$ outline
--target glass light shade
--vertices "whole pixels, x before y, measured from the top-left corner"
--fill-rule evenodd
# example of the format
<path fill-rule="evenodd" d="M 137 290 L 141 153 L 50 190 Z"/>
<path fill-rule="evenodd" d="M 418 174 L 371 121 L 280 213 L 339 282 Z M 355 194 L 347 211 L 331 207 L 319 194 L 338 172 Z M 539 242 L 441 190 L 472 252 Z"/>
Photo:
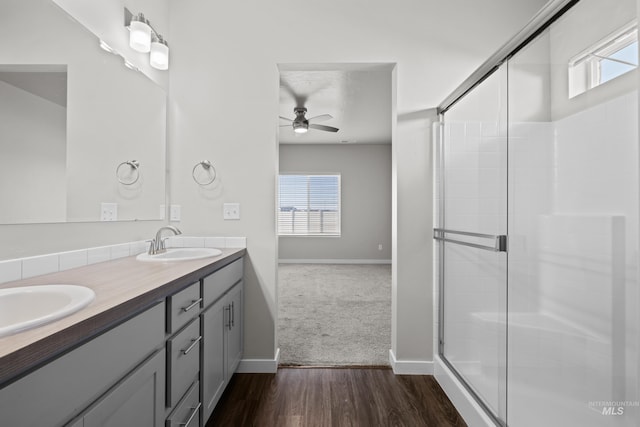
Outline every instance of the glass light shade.
<path fill-rule="evenodd" d="M 308 123 L 294 121 L 292 124 L 293 124 L 293 129 L 295 133 L 301 133 L 299 134 L 306 133 L 308 130 Z"/>
<path fill-rule="evenodd" d="M 159 41 L 154 41 L 151 43 L 150 60 L 150 65 L 154 68 L 160 70 L 168 70 L 169 54 L 169 49 L 166 43 L 161 40 Z"/>
<path fill-rule="evenodd" d="M 130 37 L 129 44 L 131 48 L 139 52 L 149 52 L 151 47 L 151 27 L 144 22 L 132 20 L 129 27 L 130 31 Z"/>

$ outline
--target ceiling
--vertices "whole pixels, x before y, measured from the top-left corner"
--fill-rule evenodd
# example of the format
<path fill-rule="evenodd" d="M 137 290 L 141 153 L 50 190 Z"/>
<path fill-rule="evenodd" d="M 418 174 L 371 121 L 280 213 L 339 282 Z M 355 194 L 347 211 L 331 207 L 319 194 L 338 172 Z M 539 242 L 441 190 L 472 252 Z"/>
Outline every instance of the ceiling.
<path fill-rule="evenodd" d="M 342 143 L 373 144 L 391 144 L 392 104 L 392 72 L 395 64 L 288 64 L 279 66 L 280 76 L 279 115 L 293 119 L 295 115 L 293 111 L 295 107 L 307 107 L 306 119 L 329 113 L 334 118 L 318 123 L 324 125 L 340 128 L 336 133 L 310 129 L 306 134 L 296 134 L 288 122 L 280 119 L 279 143 L 284 144 L 338 144 Z"/>

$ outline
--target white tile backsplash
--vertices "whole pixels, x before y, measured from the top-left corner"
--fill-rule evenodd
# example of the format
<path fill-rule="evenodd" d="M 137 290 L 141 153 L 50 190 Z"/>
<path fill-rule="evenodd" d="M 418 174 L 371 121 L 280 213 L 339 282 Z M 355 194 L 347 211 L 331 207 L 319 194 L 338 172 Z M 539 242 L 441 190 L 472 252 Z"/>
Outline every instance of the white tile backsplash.
<path fill-rule="evenodd" d="M 128 243 L 127 244 L 123 244 L 115 245 L 111 246 L 111 253 L 110 258 L 112 259 L 116 259 L 130 256 L 130 247 Z"/>
<path fill-rule="evenodd" d="M 87 250 L 81 250 L 59 253 L 59 271 L 62 271 L 83 266 L 87 265 L 88 261 Z"/>
<path fill-rule="evenodd" d="M 225 240 L 225 247 L 228 248 L 246 248 L 246 238 L 244 237 L 226 237 Z"/>
<path fill-rule="evenodd" d="M 182 236 L 181 239 L 182 243 L 182 247 L 204 247 L 205 239 L 204 237 L 203 237 Z"/>
<path fill-rule="evenodd" d="M 87 249 L 88 259 L 88 264 L 93 264 L 110 260 L 111 251 L 109 246 L 99 247 L 91 248 Z"/>
<path fill-rule="evenodd" d="M 0 283 L 1 283 L 22 279 L 22 262 L 19 260 L 8 260 L 6 261 L 0 261 Z"/>
<path fill-rule="evenodd" d="M 22 259 L 22 278 L 27 278 L 55 272 L 59 271 L 59 258 L 58 254 L 53 254 L 47 255 L 26 258 Z"/>
<path fill-rule="evenodd" d="M 223 237 L 206 237 L 205 240 L 205 247 L 210 248 L 222 248 L 226 247 L 225 242 L 225 238 Z"/>
<path fill-rule="evenodd" d="M 150 243 L 146 241 L 139 241 L 135 242 L 131 242 L 129 245 L 130 247 L 130 255 L 137 255 L 141 253 L 145 253 L 148 252 L 149 247 Z"/>
<path fill-rule="evenodd" d="M 56 272 L 135 255 L 146 252 L 150 243 L 146 241 L 135 241 L 128 243 L 84 249 L 25 258 L 0 261 L 0 284 L 8 282 Z M 167 239 L 167 247 L 194 247 L 229 248 L 246 248 L 246 237 L 210 237 L 188 236 L 175 236 Z"/>

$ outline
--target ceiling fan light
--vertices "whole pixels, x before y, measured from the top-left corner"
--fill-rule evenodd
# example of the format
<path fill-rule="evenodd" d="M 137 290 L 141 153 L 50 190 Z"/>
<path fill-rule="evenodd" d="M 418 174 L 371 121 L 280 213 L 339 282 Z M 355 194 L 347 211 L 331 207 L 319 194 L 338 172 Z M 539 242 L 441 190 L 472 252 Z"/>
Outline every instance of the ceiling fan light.
<path fill-rule="evenodd" d="M 302 134 L 307 132 L 308 130 L 308 123 L 294 121 L 292 125 L 293 125 L 293 129 L 295 133 L 297 133 Z"/>

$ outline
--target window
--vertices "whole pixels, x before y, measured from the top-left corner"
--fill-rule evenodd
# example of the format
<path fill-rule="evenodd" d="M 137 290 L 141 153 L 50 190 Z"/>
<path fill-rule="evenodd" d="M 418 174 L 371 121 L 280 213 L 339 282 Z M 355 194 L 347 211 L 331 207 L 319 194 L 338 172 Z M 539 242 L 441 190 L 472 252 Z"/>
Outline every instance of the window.
<path fill-rule="evenodd" d="M 279 176 L 278 235 L 295 235 L 312 236 L 321 235 L 340 236 L 340 175 L 301 175 L 288 174 Z"/>
<path fill-rule="evenodd" d="M 573 58 L 569 63 L 569 98 L 573 97 L 618 77 L 637 68 L 638 64 L 638 33 L 637 22 L 634 21 L 608 36 Z"/>

